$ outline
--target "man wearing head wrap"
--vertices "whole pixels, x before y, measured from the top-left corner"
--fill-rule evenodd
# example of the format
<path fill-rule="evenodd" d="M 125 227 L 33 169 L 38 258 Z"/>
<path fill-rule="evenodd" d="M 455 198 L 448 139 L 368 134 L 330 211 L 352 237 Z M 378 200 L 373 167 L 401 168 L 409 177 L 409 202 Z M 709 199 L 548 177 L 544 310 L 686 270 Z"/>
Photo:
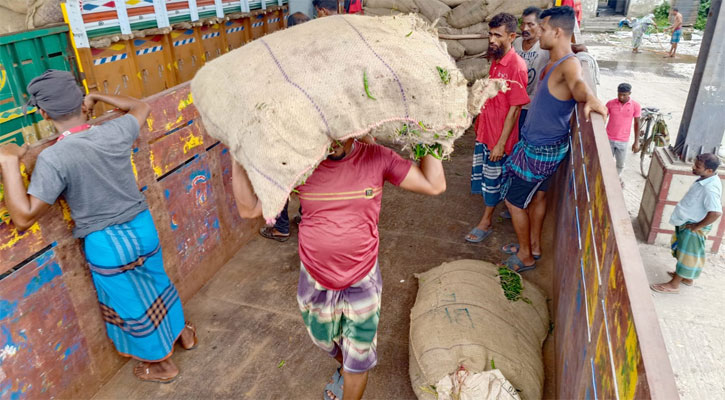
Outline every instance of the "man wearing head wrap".
<path fill-rule="evenodd" d="M 642 38 L 651 25 L 657 26 L 653 14 L 649 14 L 639 19 L 635 19 L 631 27 L 632 27 L 633 41 L 632 40 L 633 53 L 640 53 L 639 48 L 642 42 Z"/>
<path fill-rule="evenodd" d="M 143 381 L 170 382 L 180 371 L 170 359 L 176 339 L 188 350 L 196 345 L 195 327 L 185 321 L 178 293 L 165 272 L 158 236 L 144 196 L 138 189 L 130 159 L 132 146 L 150 111 L 149 105 L 136 99 L 92 93 L 84 97 L 73 76 L 65 71 L 49 70 L 29 83 L 30 106 L 38 107 L 40 114 L 61 132 L 58 142 L 39 153 L 27 192 L 20 171 L 20 161 L 26 150 L 13 143 L 0 147 L 0 160 L 6 201 L 11 219 L 18 231 L 28 229 L 63 195 L 69 206 L 75 223 L 74 236 L 83 239 L 83 247 L 100 303 L 108 334 L 120 354 L 140 360 L 133 373 Z M 100 125 L 87 125 L 89 112 L 99 100 L 123 111 L 125 115 Z"/>
<path fill-rule="evenodd" d="M 640 104 L 630 98 L 631 92 L 631 85 L 627 83 L 621 83 L 618 87 L 618 94 L 617 98 L 610 100 L 606 105 L 609 112 L 609 117 L 606 129 L 613 155 L 616 161 L 617 170 L 620 176 L 624 168 L 626 159 L 628 143 L 630 139 L 632 130 L 632 124 L 634 120 L 634 132 L 639 133 L 640 127 L 641 108 Z M 636 137 L 632 149 L 635 153 L 639 151 L 639 143 Z"/>

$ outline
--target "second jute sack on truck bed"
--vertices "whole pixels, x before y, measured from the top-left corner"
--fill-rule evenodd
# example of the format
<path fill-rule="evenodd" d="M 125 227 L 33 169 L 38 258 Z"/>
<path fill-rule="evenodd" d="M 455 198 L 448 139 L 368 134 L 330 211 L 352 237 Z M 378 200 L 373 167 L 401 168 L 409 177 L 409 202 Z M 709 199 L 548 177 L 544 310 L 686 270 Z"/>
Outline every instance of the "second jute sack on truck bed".
<path fill-rule="evenodd" d="M 244 167 L 261 202 L 265 219 L 272 221 L 284 205 L 292 189 L 302 183 L 328 154 L 331 143 L 368 134 L 400 143 L 409 148 L 421 144 L 435 146 L 444 157 L 453 150 L 453 143 L 469 126 L 485 101 L 507 87 L 504 81 L 479 81 L 471 88 L 437 37 L 435 30 L 415 15 L 376 18 L 346 15 L 315 20 L 263 37 L 206 64 L 196 75 L 191 84 L 193 97 L 208 133 L 228 146 L 236 161 Z"/>

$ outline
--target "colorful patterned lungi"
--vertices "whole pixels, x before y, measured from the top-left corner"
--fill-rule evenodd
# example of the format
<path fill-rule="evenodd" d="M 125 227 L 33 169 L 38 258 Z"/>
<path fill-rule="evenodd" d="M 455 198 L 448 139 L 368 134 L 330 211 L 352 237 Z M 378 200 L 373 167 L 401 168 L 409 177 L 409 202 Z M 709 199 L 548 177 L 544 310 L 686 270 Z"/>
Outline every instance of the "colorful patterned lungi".
<path fill-rule="evenodd" d="M 511 184 L 511 177 L 515 175 L 527 182 L 540 182 L 545 180 L 555 173 L 559 165 L 569 152 L 569 144 L 568 139 L 553 145 L 546 145 L 538 146 L 529 144 L 526 140 L 521 139 L 516 145 L 503 167 L 503 184 L 501 189 L 502 197 L 505 197 Z"/>
<path fill-rule="evenodd" d="M 374 367 L 377 363 L 377 330 L 380 313 L 382 280 L 377 261 L 370 273 L 353 285 L 341 291 L 328 290 L 315 281 L 301 263 L 297 298 L 304 323 L 313 342 L 332 357 L 337 356 L 338 348 L 342 351 L 344 370 L 353 373 L 362 373 Z"/>
<path fill-rule="evenodd" d="M 672 237 L 671 247 L 673 256 L 677 259 L 676 272 L 680 277 L 687 279 L 695 279 L 699 277 L 705 263 L 705 251 L 707 234 L 712 230 L 712 224 L 696 232 L 683 228 L 685 226 L 675 227 L 675 232 Z"/>
<path fill-rule="evenodd" d="M 85 255 L 89 264 L 108 335 L 120 354 L 144 361 L 157 362 L 168 358 L 172 353 L 174 345 L 185 325 L 181 302 L 177 291 L 165 272 L 158 235 L 150 212 L 146 209 L 129 222 L 111 226 L 87 235 L 84 242 Z"/>
<path fill-rule="evenodd" d="M 485 206 L 494 207 L 503 199 L 500 195 L 502 180 L 502 168 L 506 158 L 505 154 L 502 159 L 496 162 L 490 161 L 490 151 L 484 143 L 476 142 L 475 144 L 472 167 L 471 180 L 471 194 L 483 194 Z"/>

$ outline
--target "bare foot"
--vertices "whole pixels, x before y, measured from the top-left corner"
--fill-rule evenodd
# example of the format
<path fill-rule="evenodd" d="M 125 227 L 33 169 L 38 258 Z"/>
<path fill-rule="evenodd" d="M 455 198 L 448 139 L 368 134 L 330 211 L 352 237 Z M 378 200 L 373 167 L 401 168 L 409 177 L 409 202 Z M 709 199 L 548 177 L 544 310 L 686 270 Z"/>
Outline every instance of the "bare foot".
<path fill-rule="evenodd" d="M 162 383 L 170 383 L 178 376 L 179 371 L 175 364 L 169 359 L 156 363 L 140 362 L 134 369 L 134 375 L 143 381 L 146 381 Z"/>
<path fill-rule="evenodd" d="M 668 282 L 669 283 L 655 284 L 650 285 L 651 290 L 652 290 L 659 293 L 670 294 L 674 294 L 679 293 L 679 288 L 675 287 L 670 283 Z"/>
<path fill-rule="evenodd" d="M 196 347 L 198 340 L 196 334 L 196 329 L 194 325 L 190 322 L 186 322 L 186 324 L 179 338 L 179 341 L 182 347 L 186 350 L 190 350 Z"/>
<path fill-rule="evenodd" d="M 682 278 L 682 283 L 688 286 L 692 286 L 694 282 L 692 279 L 688 279 Z M 676 272 L 672 271 L 668 271 L 667 273 L 670 277 L 674 278 L 676 276 Z"/>

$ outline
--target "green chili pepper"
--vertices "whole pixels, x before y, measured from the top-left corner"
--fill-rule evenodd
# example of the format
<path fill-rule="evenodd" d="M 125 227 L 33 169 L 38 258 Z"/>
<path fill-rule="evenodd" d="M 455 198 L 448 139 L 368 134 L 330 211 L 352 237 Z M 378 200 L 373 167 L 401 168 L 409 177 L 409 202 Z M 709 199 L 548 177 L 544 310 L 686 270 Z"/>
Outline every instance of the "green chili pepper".
<path fill-rule="evenodd" d="M 376 98 L 372 96 L 371 92 L 370 94 L 368 79 L 366 73 L 366 71 L 364 71 L 363 82 L 364 80 L 364 87 L 367 97 L 373 100 L 376 100 Z"/>

